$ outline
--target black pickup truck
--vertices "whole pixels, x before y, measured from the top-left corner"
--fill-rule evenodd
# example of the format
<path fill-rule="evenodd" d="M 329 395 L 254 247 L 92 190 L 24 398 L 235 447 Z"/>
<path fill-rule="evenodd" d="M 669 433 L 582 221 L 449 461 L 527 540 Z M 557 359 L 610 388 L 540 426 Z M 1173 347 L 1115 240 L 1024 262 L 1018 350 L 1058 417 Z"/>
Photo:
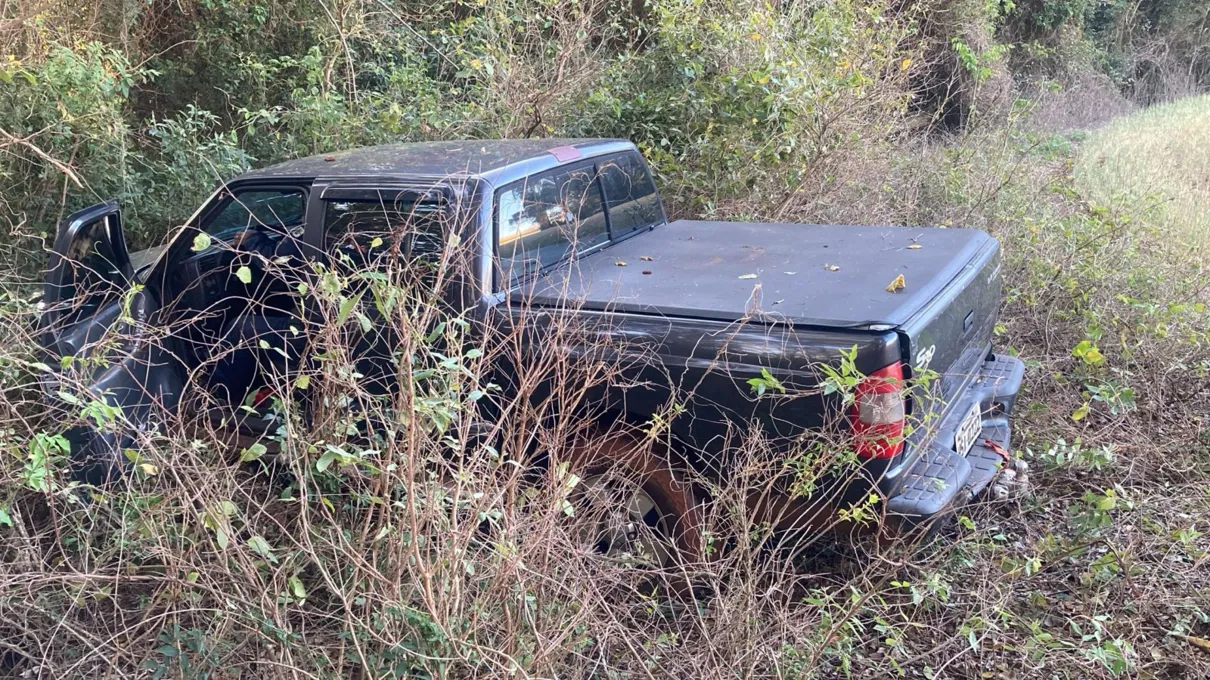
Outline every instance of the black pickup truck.
<path fill-rule="evenodd" d="M 643 387 L 616 396 L 614 415 L 642 424 L 666 407 L 672 388 L 693 384 L 692 396 L 669 425 L 679 445 L 678 462 L 718 476 L 729 432 L 759 424 L 773 440 L 785 441 L 832 426 L 827 414 L 839 411 L 856 471 L 830 495 L 804 500 L 786 492 L 770 515 L 788 526 L 829 515 L 877 489 L 884 513 L 916 523 L 943 515 L 986 490 L 1009 459 L 1010 416 L 1024 373 L 1022 361 L 995 352 L 991 342 L 1001 294 L 1001 253 L 997 241 L 980 230 L 668 220 L 645 160 L 629 141 L 591 139 L 444 142 L 372 147 L 293 161 L 249 173 L 221 186 L 166 246 L 149 253 L 127 254 L 117 203 L 102 204 L 70 216 L 61 226 L 48 267 L 40 334 L 52 362 L 79 355 L 123 319 L 140 319 L 164 326 L 233 298 L 235 247 L 257 238 L 279 250 L 289 240 L 288 258 L 328 258 L 339 236 L 382 226 L 383 197 L 409 206 L 387 230 L 419 229 L 416 214 L 457 211 L 460 236 L 415 234 L 411 247 L 437 249 L 454 242 L 472 271 L 462 279 L 464 314 L 487 323 L 521 323 L 536 310 L 569 310 L 580 318 L 607 317 L 614 334 L 642 347 L 650 359 L 637 368 Z M 123 339 L 123 359 L 96 367 L 91 390 L 122 410 L 128 423 L 144 423 L 152 404 L 174 410 L 181 401 L 188 370 L 206 359 L 193 343 L 145 328 Z M 229 339 L 285 331 L 290 313 L 263 306 L 212 315 L 212 333 Z M 108 472 L 127 464 L 121 452 L 130 444 L 120 431 L 79 426 L 69 433 L 77 460 L 101 460 Z M 680 523 L 701 495 L 690 498 L 665 473 L 673 467 L 643 464 L 645 502 Z M 250 363 L 226 367 L 235 402 L 256 383 Z M 824 389 L 827 365 L 838 371 L 846 363 L 850 374 L 863 376 L 851 391 Z M 756 385 L 793 389 L 798 398 L 755 398 Z M 602 462 L 626 458 L 601 451 Z M 302 351 L 276 354 L 296 361 Z"/>

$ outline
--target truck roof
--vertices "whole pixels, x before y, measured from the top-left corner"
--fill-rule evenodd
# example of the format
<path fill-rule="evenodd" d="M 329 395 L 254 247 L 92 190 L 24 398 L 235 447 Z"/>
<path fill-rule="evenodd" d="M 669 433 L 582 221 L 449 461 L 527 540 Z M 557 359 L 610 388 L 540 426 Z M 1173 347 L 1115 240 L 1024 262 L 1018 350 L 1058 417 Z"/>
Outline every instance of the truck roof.
<path fill-rule="evenodd" d="M 434 141 L 383 145 L 334 152 L 288 161 L 247 173 L 238 179 L 335 179 L 365 177 L 385 178 L 402 177 L 463 178 L 478 177 L 496 184 L 506 183 L 533 173 L 595 156 L 635 149 L 630 141 L 618 139 L 578 139 L 548 138 L 541 139 Z"/>

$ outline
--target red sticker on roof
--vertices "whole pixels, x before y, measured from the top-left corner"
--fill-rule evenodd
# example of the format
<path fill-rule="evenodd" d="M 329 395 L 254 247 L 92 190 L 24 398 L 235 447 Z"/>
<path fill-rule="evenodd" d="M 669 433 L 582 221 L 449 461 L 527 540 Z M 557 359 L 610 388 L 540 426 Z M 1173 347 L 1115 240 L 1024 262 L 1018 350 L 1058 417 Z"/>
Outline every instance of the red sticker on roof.
<path fill-rule="evenodd" d="M 576 148 L 572 146 L 562 146 L 549 149 L 548 152 L 552 155 L 560 162 L 566 162 L 576 160 L 582 157 L 581 152 Z"/>

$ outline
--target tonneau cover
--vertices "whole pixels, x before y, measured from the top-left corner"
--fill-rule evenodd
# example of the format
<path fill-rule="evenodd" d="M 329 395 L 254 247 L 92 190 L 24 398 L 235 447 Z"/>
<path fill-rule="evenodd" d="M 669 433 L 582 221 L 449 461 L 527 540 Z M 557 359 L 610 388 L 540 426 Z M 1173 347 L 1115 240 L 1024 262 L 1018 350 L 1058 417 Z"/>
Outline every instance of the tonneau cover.
<path fill-rule="evenodd" d="M 983 231 L 968 229 L 774 224 L 683 220 L 664 225 L 611 246 L 549 273 L 535 284 L 533 303 L 559 304 L 561 299 L 582 303 L 586 308 L 731 321 L 753 314 L 796 325 L 854 328 L 878 324 L 901 325 L 926 305 L 971 262 L 976 252 L 995 243 Z M 907 286 L 895 294 L 887 291 L 887 286 L 901 274 Z"/>

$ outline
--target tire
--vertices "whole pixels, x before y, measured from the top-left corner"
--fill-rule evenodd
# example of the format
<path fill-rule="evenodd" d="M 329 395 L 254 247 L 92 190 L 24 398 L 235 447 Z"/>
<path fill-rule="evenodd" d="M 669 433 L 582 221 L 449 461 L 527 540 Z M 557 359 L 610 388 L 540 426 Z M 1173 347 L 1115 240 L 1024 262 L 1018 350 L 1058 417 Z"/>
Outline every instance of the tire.
<path fill-rule="evenodd" d="M 692 485 L 681 471 L 674 467 L 662 446 L 626 433 L 594 431 L 579 438 L 559 456 L 552 456 L 552 464 L 567 463 L 569 470 L 581 478 L 572 494 L 573 504 L 594 503 L 591 496 L 598 483 L 618 489 L 628 515 L 643 510 L 641 496 L 650 499 L 654 512 L 642 512 L 647 528 L 640 528 L 645 536 L 648 530 L 664 545 L 653 566 L 662 570 L 685 573 L 685 569 L 704 561 L 707 556 L 703 513 Z M 597 543 L 598 549 L 608 553 L 618 545 L 617 532 L 606 530 Z M 618 502 L 619 495 L 611 495 L 606 501 Z M 630 499 L 640 499 L 633 506 Z"/>

